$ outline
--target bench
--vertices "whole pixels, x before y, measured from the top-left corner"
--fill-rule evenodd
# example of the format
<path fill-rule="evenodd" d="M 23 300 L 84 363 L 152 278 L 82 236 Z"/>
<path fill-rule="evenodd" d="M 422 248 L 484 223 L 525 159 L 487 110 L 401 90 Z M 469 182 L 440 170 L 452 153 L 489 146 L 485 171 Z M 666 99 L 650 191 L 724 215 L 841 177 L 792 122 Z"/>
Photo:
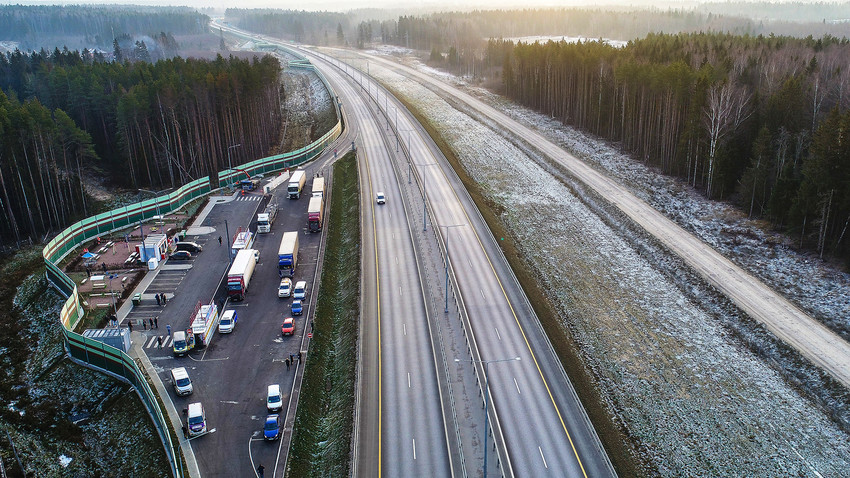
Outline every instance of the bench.
<path fill-rule="evenodd" d="M 109 303 L 97 303 L 96 306 L 96 308 L 107 308 L 111 307 L 111 304 Z"/>

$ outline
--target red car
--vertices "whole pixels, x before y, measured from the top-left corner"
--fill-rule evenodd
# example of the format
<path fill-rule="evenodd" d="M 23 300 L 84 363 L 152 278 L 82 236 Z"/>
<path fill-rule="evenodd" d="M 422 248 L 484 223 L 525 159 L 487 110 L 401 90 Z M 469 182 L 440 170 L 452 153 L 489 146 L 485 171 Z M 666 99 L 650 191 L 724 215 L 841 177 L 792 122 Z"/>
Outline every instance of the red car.
<path fill-rule="evenodd" d="M 287 335 L 294 335 L 295 327 L 294 323 L 294 319 L 290 317 L 284 319 L 282 327 L 282 335 L 286 336 Z"/>

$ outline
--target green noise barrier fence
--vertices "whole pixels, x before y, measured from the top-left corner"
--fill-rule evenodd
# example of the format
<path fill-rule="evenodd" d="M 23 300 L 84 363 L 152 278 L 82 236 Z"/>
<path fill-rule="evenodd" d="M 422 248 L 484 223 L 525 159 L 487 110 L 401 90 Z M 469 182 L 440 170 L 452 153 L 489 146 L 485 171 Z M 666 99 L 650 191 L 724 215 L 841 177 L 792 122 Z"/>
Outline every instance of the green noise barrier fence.
<path fill-rule="evenodd" d="M 90 217 L 71 225 L 51 240 L 43 250 L 47 280 L 67 299 L 61 310 L 59 319 L 62 326 L 67 352 L 75 361 L 109 374 L 134 386 L 153 421 L 167 454 L 173 475 L 178 478 L 186 476 L 179 461 L 179 445 L 172 441 L 167 420 L 142 371 L 133 358 L 116 348 L 83 336 L 74 331 L 84 315 L 76 283 L 57 265 L 67 256 L 86 242 L 107 233 L 138 224 L 157 215 L 166 214 L 180 208 L 188 202 L 209 194 L 212 190 L 210 177 L 203 177 L 185 185 L 174 192 Z M 340 136 L 343 125 L 338 103 L 332 89 L 322 74 L 314 69 L 333 99 L 338 121 L 330 131 L 309 145 L 291 152 L 261 159 L 242 165 L 241 169 L 248 171 L 251 175 L 269 172 L 301 164 L 315 157 Z M 231 169 L 217 173 L 218 188 L 231 183 L 239 171 Z"/>

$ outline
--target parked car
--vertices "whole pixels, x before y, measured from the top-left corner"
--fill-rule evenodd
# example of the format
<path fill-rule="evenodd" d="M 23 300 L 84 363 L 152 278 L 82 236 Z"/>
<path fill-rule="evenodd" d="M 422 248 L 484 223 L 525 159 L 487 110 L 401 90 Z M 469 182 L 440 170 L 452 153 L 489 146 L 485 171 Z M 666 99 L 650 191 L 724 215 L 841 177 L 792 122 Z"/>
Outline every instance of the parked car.
<path fill-rule="evenodd" d="M 222 315 L 219 323 L 218 328 L 219 333 L 231 333 L 234 329 L 237 322 L 237 314 L 235 310 L 226 310 Z"/>
<path fill-rule="evenodd" d="M 284 319 L 282 327 L 282 336 L 290 335 L 294 335 L 295 328 L 294 321 L 293 317 L 288 317 Z"/>
<path fill-rule="evenodd" d="M 186 370 L 184 367 L 171 369 L 171 376 L 172 382 L 175 392 L 178 396 L 188 395 L 193 393 L 193 386 Z"/>
<path fill-rule="evenodd" d="M 269 441 L 273 441 L 279 439 L 280 437 L 281 426 L 280 415 L 276 414 L 271 414 L 266 417 L 264 428 L 264 439 Z"/>
<path fill-rule="evenodd" d="M 188 241 L 181 242 L 177 242 L 175 245 L 175 251 L 187 251 L 193 254 L 197 254 L 203 250 L 202 246 L 194 242 Z"/>
<path fill-rule="evenodd" d="M 170 255 L 169 258 L 175 260 L 185 260 L 192 259 L 192 256 L 193 257 L 191 253 L 187 251 L 178 250 Z"/>
<path fill-rule="evenodd" d="M 307 292 L 307 281 L 297 281 L 293 289 L 293 299 L 305 299 Z"/>
<path fill-rule="evenodd" d="M 267 394 L 267 408 L 269 412 L 275 412 L 281 410 L 282 406 L 282 397 L 279 384 L 268 385 Z"/>
<path fill-rule="evenodd" d="M 290 278 L 283 278 L 280 282 L 278 294 L 279 298 L 286 298 L 291 296 L 292 292 L 292 282 Z"/>
<path fill-rule="evenodd" d="M 376 203 L 380 205 L 385 204 L 386 200 L 386 197 L 384 192 L 377 192 L 376 197 Z"/>
<path fill-rule="evenodd" d="M 303 311 L 303 305 L 302 300 L 297 299 L 293 301 L 291 305 L 291 309 L 292 315 L 302 315 Z"/>
<path fill-rule="evenodd" d="M 188 434 L 191 436 L 197 436 L 206 433 L 207 427 L 204 410 L 201 402 L 189 404 L 188 409 L 187 422 Z"/>

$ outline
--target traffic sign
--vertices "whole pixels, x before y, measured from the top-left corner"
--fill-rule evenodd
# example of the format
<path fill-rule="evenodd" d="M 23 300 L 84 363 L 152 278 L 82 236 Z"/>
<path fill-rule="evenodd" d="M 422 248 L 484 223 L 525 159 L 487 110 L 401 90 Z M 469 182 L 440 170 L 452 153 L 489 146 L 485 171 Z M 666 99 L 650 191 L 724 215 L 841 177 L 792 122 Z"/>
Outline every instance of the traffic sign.
<path fill-rule="evenodd" d="M 312 332 L 308 333 L 307 336 L 308 338 L 312 338 L 312 334 L 313 336 Z"/>

